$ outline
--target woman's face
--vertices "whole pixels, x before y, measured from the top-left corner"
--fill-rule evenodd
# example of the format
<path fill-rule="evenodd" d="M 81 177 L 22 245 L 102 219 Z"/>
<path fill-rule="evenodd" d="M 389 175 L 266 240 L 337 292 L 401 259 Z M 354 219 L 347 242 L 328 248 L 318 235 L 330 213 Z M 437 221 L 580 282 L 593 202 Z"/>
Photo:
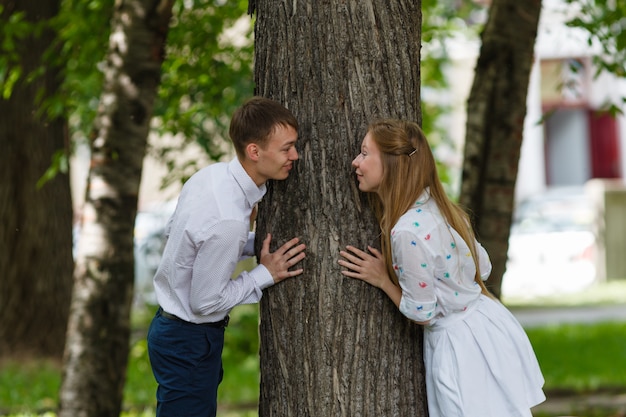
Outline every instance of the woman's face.
<path fill-rule="evenodd" d="M 359 189 L 364 192 L 377 192 L 381 182 L 383 174 L 383 168 L 381 154 L 369 131 L 364 138 L 361 147 L 361 152 L 352 162 L 359 184 Z"/>

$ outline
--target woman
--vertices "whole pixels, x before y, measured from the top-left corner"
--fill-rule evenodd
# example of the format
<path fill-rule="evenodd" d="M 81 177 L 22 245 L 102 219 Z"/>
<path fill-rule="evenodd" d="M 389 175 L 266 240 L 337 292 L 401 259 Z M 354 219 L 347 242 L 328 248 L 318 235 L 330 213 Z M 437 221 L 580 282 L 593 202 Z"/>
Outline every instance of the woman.
<path fill-rule="evenodd" d="M 544 380 L 531 345 L 523 329 L 511 313 L 488 292 L 484 284 L 492 269 L 488 255 L 475 238 L 467 215 L 447 197 L 437 173 L 435 161 L 426 138 L 416 123 L 388 119 L 372 122 L 362 143 L 361 152 L 352 162 L 361 190 L 370 194 L 372 204 L 381 229 L 381 251 L 369 246 L 367 252 L 348 245 L 339 260 L 345 276 L 362 280 L 384 291 L 406 317 L 424 326 L 424 356 L 429 411 L 430 417 L 495 417 L 532 416 L 530 408 L 546 399 L 542 389 Z"/>

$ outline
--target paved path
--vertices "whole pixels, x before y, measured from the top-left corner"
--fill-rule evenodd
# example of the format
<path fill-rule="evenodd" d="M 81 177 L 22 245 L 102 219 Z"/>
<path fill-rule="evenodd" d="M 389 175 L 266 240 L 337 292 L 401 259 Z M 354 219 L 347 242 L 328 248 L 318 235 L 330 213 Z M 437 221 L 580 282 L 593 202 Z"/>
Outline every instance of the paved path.
<path fill-rule="evenodd" d="M 622 321 L 626 322 L 626 304 L 619 304 L 617 305 L 591 306 L 577 307 L 555 307 L 521 308 L 509 307 L 510 310 L 516 317 L 524 327 L 532 327 L 557 324 L 566 323 L 588 323 L 604 321 Z"/>
<path fill-rule="evenodd" d="M 623 417 L 626 413 L 626 394 L 614 393 L 593 393 L 573 396 L 557 396 L 553 398 L 549 398 L 543 403 L 538 405 L 532 409 L 533 415 L 543 415 L 563 417 L 577 417 L 600 416 Z"/>

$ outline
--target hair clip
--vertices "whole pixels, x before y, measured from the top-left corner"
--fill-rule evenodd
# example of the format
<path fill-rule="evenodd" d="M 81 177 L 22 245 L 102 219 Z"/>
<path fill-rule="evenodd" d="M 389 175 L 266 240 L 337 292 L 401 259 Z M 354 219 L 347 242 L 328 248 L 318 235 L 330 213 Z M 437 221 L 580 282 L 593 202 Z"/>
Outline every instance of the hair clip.
<path fill-rule="evenodd" d="M 410 157 L 416 153 L 416 149 L 415 149 L 407 155 L 409 156 Z"/>

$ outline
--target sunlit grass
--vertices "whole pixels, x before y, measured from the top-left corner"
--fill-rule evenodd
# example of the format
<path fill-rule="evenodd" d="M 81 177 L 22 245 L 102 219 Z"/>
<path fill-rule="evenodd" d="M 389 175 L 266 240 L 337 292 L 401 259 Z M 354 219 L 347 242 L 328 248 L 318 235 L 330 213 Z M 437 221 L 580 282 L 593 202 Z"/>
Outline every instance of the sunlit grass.
<path fill-rule="evenodd" d="M 257 305 L 235 307 L 231 315 L 231 322 L 226 332 L 223 357 L 225 372 L 218 394 L 218 417 L 256 417 L 259 383 Z M 61 382 L 61 364 L 52 361 L 32 359 L 26 360 L 14 360 L 0 361 L 0 416 L 23 417 L 56 417 L 54 412 L 58 405 L 58 395 Z M 130 350 L 125 391 L 122 417 L 154 417 L 156 403 L 155 395 L 157 386 L 150 367 L 145 336 L 146 330 L 155 309 L 150 307 L 133 315 L 133 324 L 136 328 Z"/>
<path fill-rule="evenodd" d="M 545 377 L 547 389 L 570 390 L 581 392 L 602 389 L 613 389 L 626 386 L 626 323 L 612 323 L 584 324 L 570 324 L 528 329 L 527 333 L 530 339 Z"/>
<path fill-rule="evenodd" d="M 626 323 L 599 323 L 595 324 L 571 324 L 531 328 L 527 330 L 546 380 L 546 390 L 560 390 L 580 392 L 601 389 L 620 389 L 626 392 Z M 225 373 L 218 395 L 218 417 L 257 417 L 257 404 L 259 387 L 258 336 L 257 305 L 235 307 L 231 315 L 231 323 L 226 332 L 226 340 L 223 354 Z M 6 360 L 0 363 L 0 416 L 23 417 L 55 417 L 54 411 L 58 404 L 58 392 L 61 380 L 61 368 L 58 363 L 40 360 Z M 156 383 L 153 377 L 148 359 L 145 332 L 155 309 L 151 307 L 133 314 L 134 333 L 130 351 L 122 417 L 154 417 Z M 626 282 L 611 282 L 579 295 L 561 296 L 548 300 L 534 301 L 532 305 L 551 306 L 590 305 L 623 302 L 626 298 Z M 529 303 L 515 305 L 520 308 L 527 307 Z"/>
<path fill-rule="evenodd" d="M 56 407 L 59 387 L 61 382 L 60 364 L 46 360 L 19 360 L 5 360 L 0 363 L 0 413 L 21 411 L 25 412 L 42 411 L 50 410 Z"/>

